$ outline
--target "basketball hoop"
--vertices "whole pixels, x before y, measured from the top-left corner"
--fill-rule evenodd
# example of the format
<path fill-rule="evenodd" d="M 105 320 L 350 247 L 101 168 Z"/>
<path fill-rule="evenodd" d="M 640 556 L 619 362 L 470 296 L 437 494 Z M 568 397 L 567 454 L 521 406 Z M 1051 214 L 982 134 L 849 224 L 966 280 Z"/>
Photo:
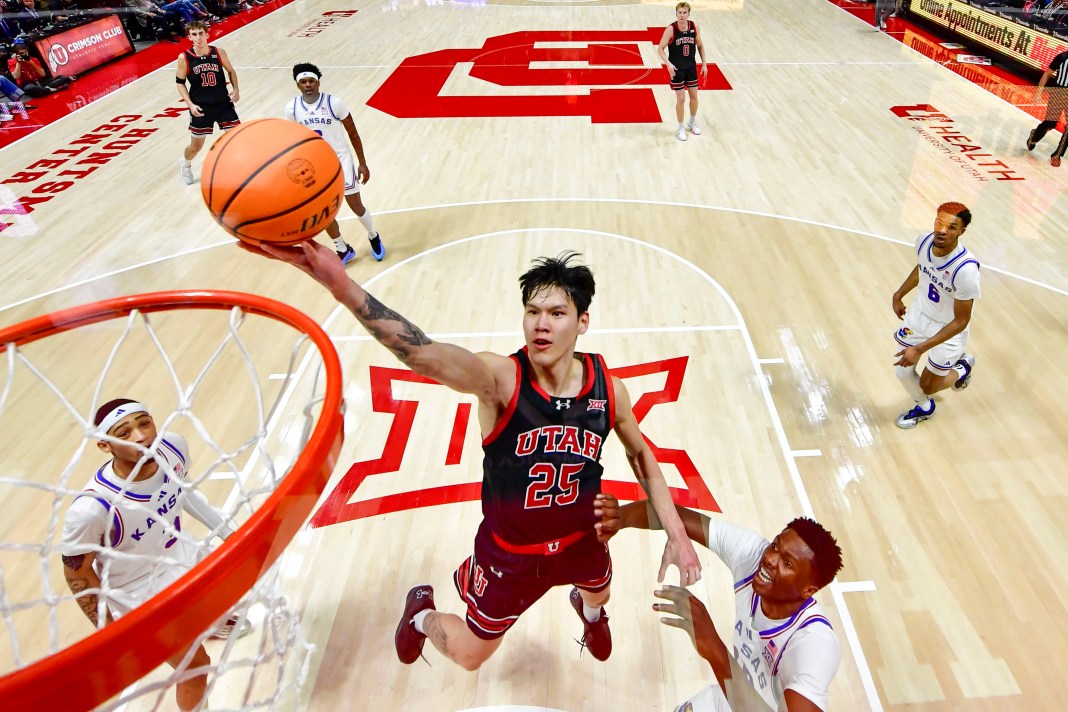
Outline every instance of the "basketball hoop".
<path fill-rule="evenodd" d="M 266 317 L 301 332 L 320 351 L 325 382 L 318 419 L 296 461 L 263 502 L 230 537 L 173 584 L 128 614 L 64 649 L 0 677 L 0 693 L 5 709 L 70 709 L 74 706 L 97 707 L 183 650 L 231 610 L 274 563 L 306 520 L 333 470 L 343 439 L 342 373 L 335 347 L 317 322 L 291 306 L 259 296 L 225 291 L 171 291 L 116 298 L 63 310 L 0 330 L 0 354 L 49 336 L 120 317 L 178 310 L 223 310 Z M 287 381 L 272 411 L 291 387 Z M 6 387 L 0 398 L 0 413 L 9 391 Z M 46 546 L 40 556 L 56 554 Z"/>

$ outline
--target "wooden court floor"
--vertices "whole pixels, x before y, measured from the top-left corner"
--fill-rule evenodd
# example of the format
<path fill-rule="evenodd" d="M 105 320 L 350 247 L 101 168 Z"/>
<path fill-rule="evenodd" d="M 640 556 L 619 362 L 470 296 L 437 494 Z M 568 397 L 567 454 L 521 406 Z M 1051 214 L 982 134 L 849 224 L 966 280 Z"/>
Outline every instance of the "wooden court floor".
<path fill-rule="evenodd" d="M 359 223 L 346 218 L 342 230 L 361 254 L 349 273 L 430 334 L 478 350 L 514 351 L 522 342 L 517 277 L 534 256 L 581 251 L 599 280 L 588 334 L 578 343 L 624 373 L 633 399 L 647 395 L 643 431 L 661 451 L 671 486 L 718 506 L 723 518 L 773 536 L 793 516 L 811 513 L 837 535 L 847 558 L 841 577 L 820 595 L 842 642 L 843 661 L 830 696 L 834 710 L 1055 710 L 1063 707 L 1047 662 L 1068 655 L 1064 539 L 1067 377 L 1057 364 L 1068 343 L 1068 173 L 1047 163 L 1054 136 L 1028 154 L 1023 143 L 1035 119 L 822 0 L 693 2 L 709 55 L 725 81 L 700 93 L 701 136 L 675 140 L 674 97 L 658 76 L 654 39 L 673 16 L 672 4 L 513 1 L 353 3 L 295 2 L 220 40 L 240 75 L 242 119 L 279 115 L 294 89 L 289 67 L 311 60 L 324 71 L 323 86 L 353 107 L 373 177 L 363 193 L 389 251 L 381 265 L 370 259 Z M 441 610 L 460 611 L 450 574 L 469 552 L 480 511 L 472 500 L 437 505 L 424 493 L 438 486 L 469 494 L 480 473 L 477 424 L 459 418 L 464 398 L 415 381 L 314 283 L 292 270 L 244 254 L 210 221 L 196 187 L 179 184 L 176 163 L 188 138 L 167 67 L 2 150 L 3 189 L 34 202 L 0 237 L 0 318 L 5 324 L 71 305 L 122 294 L 177 288 L 235 289 L 288 301 L 328 325 L 346 369 L 346 444 L 313 528 L 301 533 L 284 568 L 315 652 L 300 708 L 457 710 L 527 706 L 565 711 L 669 710 L 710 680 L 683 634 L 660 625 L 650 609 L 663 535 L 625 531 L 614 541 L 613 656 L 605 665 L 579 654 L 577 622 L 562 591 L 553 591 L 520 620 L 496 655 L 477 674 L 462 672 L 428 649 L 429 666 L 396 663 L 392 632 L 407 588 L 431 582 Z M 971 388 L 939 396 L 938 416 L 909 432 L 892 425 L 909 402 L 894 376 L 891 295 L 914 265 L 913 240 L 931 229 L 936 205 L 963 200 L 976 215 L 963 240 L 984 264 L 969 346 L 978 359 Z M 0 428 L 5 475 L 47 478 L 65 461 L 62 453 L 36 451 L 24 426 Z M 730 575 L 704 551 L 705 579 L 693 588 L 724 628 L 731 614 Z M 38 357 L 74 385 L 82 375 L 67 343 Z M 606 476 L 626 492 L 629 475 L 617 444 L 605 454 Z M 371 398 L 385 388 L 390 400 L 418 404 L 405 424 Z M 223 439 L 247 424 L 221 401 L 214 423 Z M 215 346 L 191 330 L 174 347 L 189 360 Z M 148 378 L 130 378 L 141 399 L 171 402 Z M 87 632 L 76 610 L 62 624 L 65 641 Z M 268 333 L 250 340 L 271 362 L 277 344 Z M 5 519 L 13 529 L 26 510 L 5 500 Z"/>

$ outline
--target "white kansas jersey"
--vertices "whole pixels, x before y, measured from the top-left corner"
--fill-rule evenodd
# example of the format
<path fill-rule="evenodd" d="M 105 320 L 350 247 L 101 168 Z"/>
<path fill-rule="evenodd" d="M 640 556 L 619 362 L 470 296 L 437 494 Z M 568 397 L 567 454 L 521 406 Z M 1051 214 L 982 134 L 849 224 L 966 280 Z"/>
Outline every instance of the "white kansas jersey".
<path fill-rule="evenodd" d="M 318 101 L 311 105 L 305 103 L 302 96 L 295 97 L 287 103 L 285 110 L 285 118 L 308 127 L 326 140 L 339 155 L 349 153 L 348 135 L 341 122 L 351 114 L 340 98 L 324 93 L 320 93 Z"/>
<path fill-rule="evenodd" d="M 733 655 L 746 680 L 763 699 L 770 709 L 786 710 L 784 690 L 791 689 L 808 699 L 822 710 L 828 710 L 828 692 L 831 681 L 839 666 L 841 654 L 838 640 L 821 606 L 813 599 L 808 599 L 789 619 L 768 619 L 761 610 L 760 597 L 752 590 L 752 580 L 759 567 L 762 556 L 769 542 L 757 533 L 742 528 L 711 521 L 709 535 L 709 547 L 730 568 L 735 584 L 736 614 L 733 639 Z"/>
<path fill-rule="evenodd" d="M 177 560 L 181 564 L 168 566 L 161 585 L 174 581 L 196 562 L 196 547 L 187 536 L 180 536 L 186 494 L 182 477 L 188 469 L 188 445 L 180 435 L 165 432 L 154 454 L 158 467 L 154 476 L 142 481 L 130 481 L 116 474 L 111 461 L 101 467 L 72 504 L 65 517 L 61 550 L 64 555 L 75 555 L 95 552 L 94 569 L 108 588 L 130 590 L 144 586 L 151 577 L 160 578 L 158 563 L 160 557 Z"/>
<path fill-rule="evenodd" d="M 947 255 L 940 257 L 933 254 L 933 232 L 918 239 L 916 244 L 919 282 L 919 295 L 915 304 L 926 317 L 942 323 L 950 323 L 954 317 L 954 300 L 965 301 L 980 298 L 980 263 L 959 241 L 955 250 Z"/>

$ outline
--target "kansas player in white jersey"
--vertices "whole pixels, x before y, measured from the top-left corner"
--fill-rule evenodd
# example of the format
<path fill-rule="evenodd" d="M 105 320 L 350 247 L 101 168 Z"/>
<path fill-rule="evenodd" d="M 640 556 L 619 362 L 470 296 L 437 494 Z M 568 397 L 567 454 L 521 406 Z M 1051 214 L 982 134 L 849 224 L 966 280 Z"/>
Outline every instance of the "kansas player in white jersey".
<path fill-rule="evenodd" d="M 915 403 L 914 407 L 899 416 L 895 422 L 898 427 L 908 429 L 933 416 L 935 411 L 934 394 L 951 386 L 958 390 L 966 388 L 971 379 L 976 357 L 965 351 L 974 302 L 980 295 L 980 261 L 958 241 L 972 220 L 971 212 L 960 202 L 947 202 L 938 207 L 933 231 L 920 237 L 916 243 L 917 265 L 892 297 L 892 308 L 903 324 L 894 336 L 902 350 L 896 353 L 896 374 Z M 902 299 L 918 285 L 920 293 L 907 311 Z M 915 366 L 926 352 L 927 364 L 922 374 L 917 374 Z"/>
<path fill-rule="evenodd" d="M 190 514 L 221 539 L 233 532 L 200 491 L 189 488 L 184 478 L 189 466 L 188 445 L 182 436 L 170 433 L 158 434 L 153 420 L 144 405 L 129 399 L 115 399 L 99 408 L 94 422 L 110 439 L 97 441 L 98 448 L 113 458 L 99 468 L 66 513 L 61 550 L 66 581 L 83 612 L 95 626 L 102 612 L 107 623 L 126 614 L 187 572 L 197 561 L 197 546 L 184 529 L 184 517 Z M 207 677 L 202 675 L 178 682 L 176 693 L 180 709 L 193 710 L 203 701 Z M 210 665 L 210 660 L 202 644 L 197 644 L 189 668 Z M 189 651 L 184 648 L 168 661 L 176 667 Z M 101 593 L 82 593 L 94 589 Z"/>
<path fill-rule="evenodd" d="M 770 542 L 755 532 L 713 520 L 701 514 L 677 505 L 678 512 L 691 539 L 708 547 L 728 566 L 733 577 L 736 612 L 730 649 L 720 638 L 704 606 L 685 589 L 667 585 L 654 593 L 668 603 L 654 603 L 654 610 L 679 617 L 661 619 L 665 624 L 687 630 L 699 654 L 710 664 L 717 681 L 677 708 L 694 712 L 723 712 L 727 698 L 734 710 L 770 709 L 803 712 L 829 709 L 829 686 L 838 668 L 841 656 L 839 642 L 822 608 L 812 596 L 832 581 L 842 567 L 841 551 L 833 537 L 819 524 L 808 518 L 796 518 Z M 620 508 L 614 496 L 602 493 L 595 514 L 600 517 L 599 531 L 607 536 L 624 527 L 659 529 L 656 513 L 644 502 L 635 502 Z"/>
<path fill-rule="evenodd" d="M 321 71 L 314 64 L 300 63 L 293 67 L 293 76 L 300 93 L 286 104 L 284 114 L 286 119 L 305 125 L 320 135 L 334 148 L 343 168 L 345 183 L 344 191 L 347 203 L 367 231 L 372 255 L 377 262 L 385 258 L 385 250 L 379 234 L 375 229 L 372 215 L 363 204 L 360 192 L 361 183 L 366 183 L 370 177 L 363 150 L 363 146 L 351 113 L 339 97 L 320 92 Z M 335 218 L 325 230 L 332 239 L 339 257 L 345 265 L 355 259 L 356 252 L 341 236 L 340 226 Z M 357 164 L 349 147 L 349 143 L 356 152 Z"/>

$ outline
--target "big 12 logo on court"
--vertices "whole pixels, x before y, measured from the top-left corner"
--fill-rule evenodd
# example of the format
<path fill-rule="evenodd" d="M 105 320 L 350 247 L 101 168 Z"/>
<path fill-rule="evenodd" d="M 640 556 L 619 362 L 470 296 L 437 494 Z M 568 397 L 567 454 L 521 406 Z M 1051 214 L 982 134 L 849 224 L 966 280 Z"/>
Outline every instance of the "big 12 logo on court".
<path fill-rule="evenodd" d="M 523 31 L 488 38 L 481 48 L 447 49 L 406 58 L 368 101 L 368 105 L 398 118 L 561 116 L 587 116 L 595 123 L 658 123 L 662 121 L 651 87 L 667 85 L 668 77 L 665 68 L 645 66 L 640 45 L 658 44 L 665 28 L 653 27 L 634 31 Z M 500 87 L 576 87 L 576 93 L 560 94 L 442 95 L 442 89 L 462 63 L 470 65 L 469 77 Z M 731 86 L 717 65 L 709 64 L 707 76 L 700 77 L 700 90 L 731 90 Z M 535 65 L 554 63 L 587 64 L 576 68 L 543 68 Z M 590 87 L 583 93 L 577 93 L 580 87 Z"/>

